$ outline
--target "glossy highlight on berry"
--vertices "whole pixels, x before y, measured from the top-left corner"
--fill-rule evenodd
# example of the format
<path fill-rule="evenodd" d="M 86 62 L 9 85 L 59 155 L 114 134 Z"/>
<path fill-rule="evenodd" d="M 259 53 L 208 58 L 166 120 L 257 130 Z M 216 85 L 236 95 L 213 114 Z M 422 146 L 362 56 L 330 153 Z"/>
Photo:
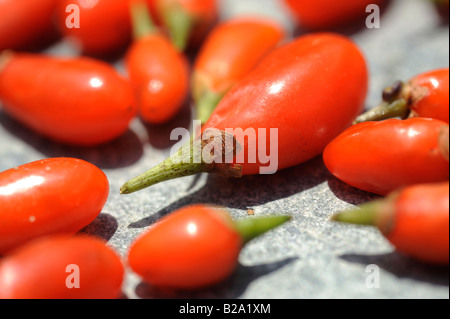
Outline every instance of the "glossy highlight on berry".
<path fill-rule="evenodd" d="M 85 161 L 73 158 L 50 158 L 29 163 L 0 172 L 0 214 L 2 222 L 0 224 L 0 255 L 35 238 L 57 234 L 75 234 L 94 220 L 101 212 L 109 196 L 109 182 L 105 174 L 97 167 Z"/>

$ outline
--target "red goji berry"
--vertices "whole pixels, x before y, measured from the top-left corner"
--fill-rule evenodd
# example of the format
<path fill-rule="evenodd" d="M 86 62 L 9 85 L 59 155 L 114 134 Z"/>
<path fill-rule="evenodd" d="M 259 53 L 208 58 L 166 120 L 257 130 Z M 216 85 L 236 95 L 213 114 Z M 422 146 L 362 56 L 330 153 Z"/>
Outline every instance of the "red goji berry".
<path fill-rule="evenodd" d="M 369 111 L 361 115 L 356 119 L 355 124 L 368 121 L 389 119 L 388 118 L 400 117 L 404 119 L 410 117 L 427 117 L 441 120 L 449 123 L 449 68 L 444 68 L 420 74 L 411 79 L 407 84 L 400 81 L 385 89 L 383 93 L 383 103 Z"/>
<path fill-rule="evenodd" d="M 3 103 L 3 109 L 17 120 L 43 135 L 64 143 L 85 146 L 92 146 L 111 141 L 123 134 L 128 130 L 130 122 L 136 115 L 137 111 L 131 86 L 124 78 L 119 75 L 113 67 L 103 62 L 84 57 L 74 58 L 51 57 L 38 54 L 32 54 L 6 53 L 0 57 L 4 61 L 0 63 L 0 99 Z"/>
<path fill-rule="evenodd" d="M 359 209 L 342 212 L 332 218 L 337 221 L 355 224 L 370 225 L 377 226 L 386 237 L 401 253 L 429 263 L 447 265 L 449 261 L 449 182 L 437 184 L 423 184 L 410 186 L 394 192 L 387 198 L 362 205 Z"/>
<path fill-rule="evenodd" d="M 148 283 L 156 286 L 189 289 L 199 288 L 217 283 L 228 277 L 234 270 L 237 264 L 239 254 L 244 244 L 250 240 L 284 223 L 290 219 L 288 216 L 271 216 L 234 221 L 226 211 L 217 207 L 208 207 L 204 205 L 193 205 L 181 209 L 165 217 L 154 225 L 145 233 L 135 240 L 129 251 L 128 262 L 132 270 L 141 276 Z"/>
<path fill-rule="evenodd" d="M 323 157 L 325 165 L 334 176 L 348 184 L 360 189 L 378 194 L 385 195 L 401 187 L 421 183 L 433 183 L 448 180 L 449 174 L 448 162 L 441 151 L 440 140 L 443 129 L 448 128 L 448 124 L 439 120 L 424 118 L 415 118 L 406 120 L 391 119 L 379 122 L 369 122 L 358 124 L 348 129 L 330 143 L 324 150 Z"/>
<path fill-rule="evenodd" d="M 30 163 L 4 171 L 0 173 L 0 214 L 2 222 L 0 224 L 0 254 L 20 245 L 34 238 L 54 234 L 74 234 L 90 223 L 98 216 L 106 202 L 109 194 L 109 183 L 105 174 L 97 167 L 82 160 L 71 158 L 51 158 Z"/>
<path fill-rule="evenodd" d="M 84 235 L 71 237 L 61 236 L 51 236 L 37 239 L 17 249 L 10 255 L 0 261 L 0 299 L 113 299 L 121 297 L 121 290 L 124 274 L 124 268 L 120 256 L 102 240 Z"/>

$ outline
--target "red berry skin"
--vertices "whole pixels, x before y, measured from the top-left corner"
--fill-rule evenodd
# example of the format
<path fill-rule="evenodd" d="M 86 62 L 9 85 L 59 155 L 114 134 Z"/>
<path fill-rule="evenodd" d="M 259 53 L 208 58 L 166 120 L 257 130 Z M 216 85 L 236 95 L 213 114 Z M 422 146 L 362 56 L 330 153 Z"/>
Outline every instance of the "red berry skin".
<path fill-rule="evenodd" d="M 92 222 L 101 212 L 109 196 L 109 183 L 105 174 L 97 167 L 82 160 L 71 158 L 51 158 L 30 163 L 4 171 L 0 173 L 0 220 L 0 254 L 4 253 L 29 241 L 38 237 L 55 234 L 74 234 Z"/>
<path fill-rule="evenodd" d="M 144 234 L 139 237 L 131 246 L 128 255 L 128 265 L 148 283 L 155 286 L 185 289 L 195 289 L 211 285 L 221 281 L 230 275 L 236 267 L 240 251 L 242 247 L 242 239 L 238 232 L 233 229 L 231 219 L 218 209 L 206 207 L 202 205 L 193 205 L 181 209 L 169 215 L 153 226 Z"/>
<path fill-rule="evenodd" d="M 162 124 L 167 122 L 175 116 L 180 110 L 187 98 L 189 90 L 190 67 L 186 58 L 182 53 L 178 52 L 169 40 L 161 34 L 155 33 L 146 36 L 135 41 L 128 51 L 126 57 L 126 65 L 129 76 L 135 92 L 138 105 L 138 113 L 142 120 L 148 123 L 155 124 Z"/>
<path fill-rule="evenodd" d="M 266 140 L 266 151 L 270 150 L 269 132 L 265 137 L 258 137 L 258 129 L 278 129 L 278 170 L 300 164 L 322 153 L 326 145 L 349 126 L 363 108 L 368 86 L 368 71 L 364 57 L 358 47 L 346 37 L 331 33 L 318 33 L 302 36 L 272 51 L 243 79 L 230 90 L 221 101 L 202 130 L 214 128 L 224 131 L 230 129 L 255 130 L 258 143 L 252 143 L 244 136 L 236 136 L 246 157 L 250 154 L 259 154 L 258 142 Z M 246 158 L 238 163 L 243 166 L 242 175 L 259 174 L 261 168 L 267 166 L 256 159 L 256 164 Z"/>
<path fill-rule="evenodd" d="M 438 119 L 449 123 L 449 68 L 444 68 L 424 73 L 417 76 L 410 80 L 410 87 L 416 90 L 421 90 L 425 89 L 424 95 L 414 101 L 410 107 L 414 115 L 420 117 L 426 117 Z"/>
<path fill-rule="evenodd" d="M 76 236 L 72 237 L 60 236 L 50 236 L 35 240 L 17 249 L 10 255 L 0 261 L 0 299 L 113 299 L 120 298 L 124 272 L 123 264 L 119 255 L 102 240 L 86 236 Z"/>
<path fill-rule="evenodd" d="M 365 122 L 349 128 L 330 143 L 325 149 L 323 156 L 324 162 L 329 171 L 336 177 L 350 185 L 363 190 L 381 195 L 386 195 L 402 187 L 418 184 L 442 182 L 448 180 L 449 174 L 448 162 L 441 151 L 440 143 L 442 128 L 449 127 L 447 123 L 438 120 L 426 118 L 414 118 L 406 120 L 393 119 L 377 122 Z"/>
<path fill-rule="evenodd" d="M 133 92 L 130 84 L 109 65 L 103 62 L 84 57 L 74 58 L 59 58 L 34 54 L 13 54 L 3 56 L 5 63 L 0 69 L 0 100 L 5 111 L 20 122 L 43 135 L 63 143 L 82 146 L 94 146 L 111 141 L 125 133 L 128 129 L 130 123 L 137 113 Z"/>
<path fill-rule="evenodd" d="M 111 55 L 124 49 L 131 43 L 132 33 L 131 17 L 129 8 L 130 4 L 130 0 L 97 0 L 93 1 L 77 0 L 58 0 L 56 8 L 57 23 L 60 31 L 64 37 L 68 39 L 84 54 L 96 56 L 104 56 Z M 66 20 L 71 18 L 70 16 L 71 12 L 66 12 L 66 8 L 71 5 L 76 5 L 79 9 L 79 28 L 71 27 L 67 27 Z"/>
<path fill-rule="evenodd" d="M 4 50 L 34 50 L 49 40 L 56 38 L 57 32 L 53 22 L 53 18 L 55 11 L 55 5 L 60 0 L 2 0 L 0 3 L 0 52 Z"/>

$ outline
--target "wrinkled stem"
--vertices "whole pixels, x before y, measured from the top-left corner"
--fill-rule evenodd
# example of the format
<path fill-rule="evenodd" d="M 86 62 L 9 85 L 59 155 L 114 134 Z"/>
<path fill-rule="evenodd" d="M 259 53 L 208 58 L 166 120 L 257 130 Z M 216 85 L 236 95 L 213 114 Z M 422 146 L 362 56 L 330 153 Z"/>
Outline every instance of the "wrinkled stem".
<path fill-rule="evenodd" d="M 162 163 L 142 174 L 130 180 L 123 185 L 120 190 L 121 194 L 130 194 L 146 188 L 164 181 L 197 174 L 202 172 L 211 173 L 216 173 L 224 176 L 237 178 L 242 176 L 242 166 L 229 163 L 242 148 L 238 143 L 233 135 L 216 129 L 205 130 L 202 136 L 207 138 L 193 140 L 189 143 L 181 148 L 174 154 Z"/>
<path fill-rule="evenodd" d="M 256 217 L 248 218 L 236 221 L 234 223 L 235 228 L 241 236 L 243 240 L 244 245 L 253 239 L 285 223 L 290 220 L 291 220 L 291 216 L 266 216 L 262 217 Z"/>
<path fill-rule="evenodd" d="M 192 175 L 208 171 L 208 165 L 201 163 L 194 163 L 190 161 L 193 156 L 192 152 L 189 156 L 184 155 L 181 149 L 176 153 L 162 163 L 142 174 L 130 180 L 123 185 L 120 190 L 121 194 L 130 194 L 161 182 Z"/>
<path fill-rule="evenodd" d="M 369 121 L 378 121 L 398 117 L 405 119 L 409 116 L 409 107 L 408 103 L 405 99 L 401 98 L 390 103 L 385 102 L 380 105 L 357 117 L 353 124 L 363 123 Z"/>
<path fill-rule="evenodd" d="M 410 107 L 412 100 L 411 86 L 401 81 L 397 81 L 392 85 L 384 89 L 382 96 L 383 98 L 383 103 L 357 117 L 353 124 L 363 123 L 369 121 L 379 121 L 398 117 L 404 119 L 408 118 L 410 111 Z"/>
<path fill-rule="evenodd" d="M 159 30 L 155 25 L 150 15 L 148 7 L 144 0 L 135 0 L 130 2 L 130 7 L 133 26 L 133 33 L 135 38 L 138 39 L 147 35 L 155 33 Z"/>

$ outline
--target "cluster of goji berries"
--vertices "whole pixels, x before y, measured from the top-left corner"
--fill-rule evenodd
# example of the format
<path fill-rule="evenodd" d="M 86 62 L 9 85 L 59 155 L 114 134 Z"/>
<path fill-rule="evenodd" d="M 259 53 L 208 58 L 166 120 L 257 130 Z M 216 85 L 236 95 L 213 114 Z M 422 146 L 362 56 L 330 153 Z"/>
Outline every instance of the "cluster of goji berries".
<path fill-rule="evenodd" d="M 303 28 L 315 31 L 291 40 L 281 25 L 266 18 L 251 16 L 219 21 L 218 3 L 213 0 L 100 0 L 91 2 L 79 0 L 11 0 L 0 2 L 0 12 L 9 12 L 0 22 L 0 98 L 2 109 L 18 121 L 44 136 L 65 144 L 94 147 L 113 140 L 126 132 L 134 118 L 153 124 L 166 123 L 176 115 L 192 93 L 196 117 L 202 122 L 201 135 L 193 137 L 188 146 L 192 152 L 180 151 L 156 167 L 125 183 L 120 190 L 122 194 L 129 194 L 170 179 L 205 172 L 234 177 L 258 174 L 268 164 L 261 158 L 253 160 L 248 155 L 275 148 L 274 141 L 263 138 L 260 129 L 277 129 L 276 151 L 278 155 L 277 170 L 295 166 L 322 154 L 326 166 L 333 175 L 350 185 L 388 198 L 333 216 L 338 221 L 378 226 L 399 251 L 424 261 L 448 265 L 449 217 L 448 163 L 449 79 L 448 68 L 426 72 L 406 82 L 397 82 L 383 92 L 383 104 L 363 114 L 369 79 L 368 68 L 361 50 L 347 36 L 321 31 L 362 17 L 368 4 L 382 5 L 384 1 L 347 1 L 344 5 L 335 1 L 285 1 Z M 183 289 L 195 289 L 215 284 L 227 278 L 236 267 L 240 251 L 248 241 L 288 221 L 291 217 L 276 215 L 233 221 L 225 208 L 195 204 L 169 214 L 134 241 L 124 259 L 102 240 L 76 234 L 98 216 L 108 199 L 110 190 L 107 177 L 99 168 L 83 160 L 72 158 L 49 158 L 0 172 L 0 255 L 0 298 L 120 298 L 126 265 L 150 285 Z M 40 42 L 35 39 L 52 38 L 57 34 L 78 47 L 80 56 L 72 59 L 29 52 Z M 233 142 L 231 161 L 223 162 L 224 153 L 202 152 L 212 145 L 223 144 L 228 136 Z M 123 52 L 126 75 L 122 75 L 112 65 L 99 58 Z M 255 129 L 257 144 L 242 136 L 227 133 L 228 129 Z M 185 51 L 199 48 L 192 70 Z M 67 273 L 78 269 L 82 275 L 82 284 Z M 200 136 L 209 131 L 217 134 L 208 142 Z M 200 161 L 193 161 L 200 154 Z"/>

